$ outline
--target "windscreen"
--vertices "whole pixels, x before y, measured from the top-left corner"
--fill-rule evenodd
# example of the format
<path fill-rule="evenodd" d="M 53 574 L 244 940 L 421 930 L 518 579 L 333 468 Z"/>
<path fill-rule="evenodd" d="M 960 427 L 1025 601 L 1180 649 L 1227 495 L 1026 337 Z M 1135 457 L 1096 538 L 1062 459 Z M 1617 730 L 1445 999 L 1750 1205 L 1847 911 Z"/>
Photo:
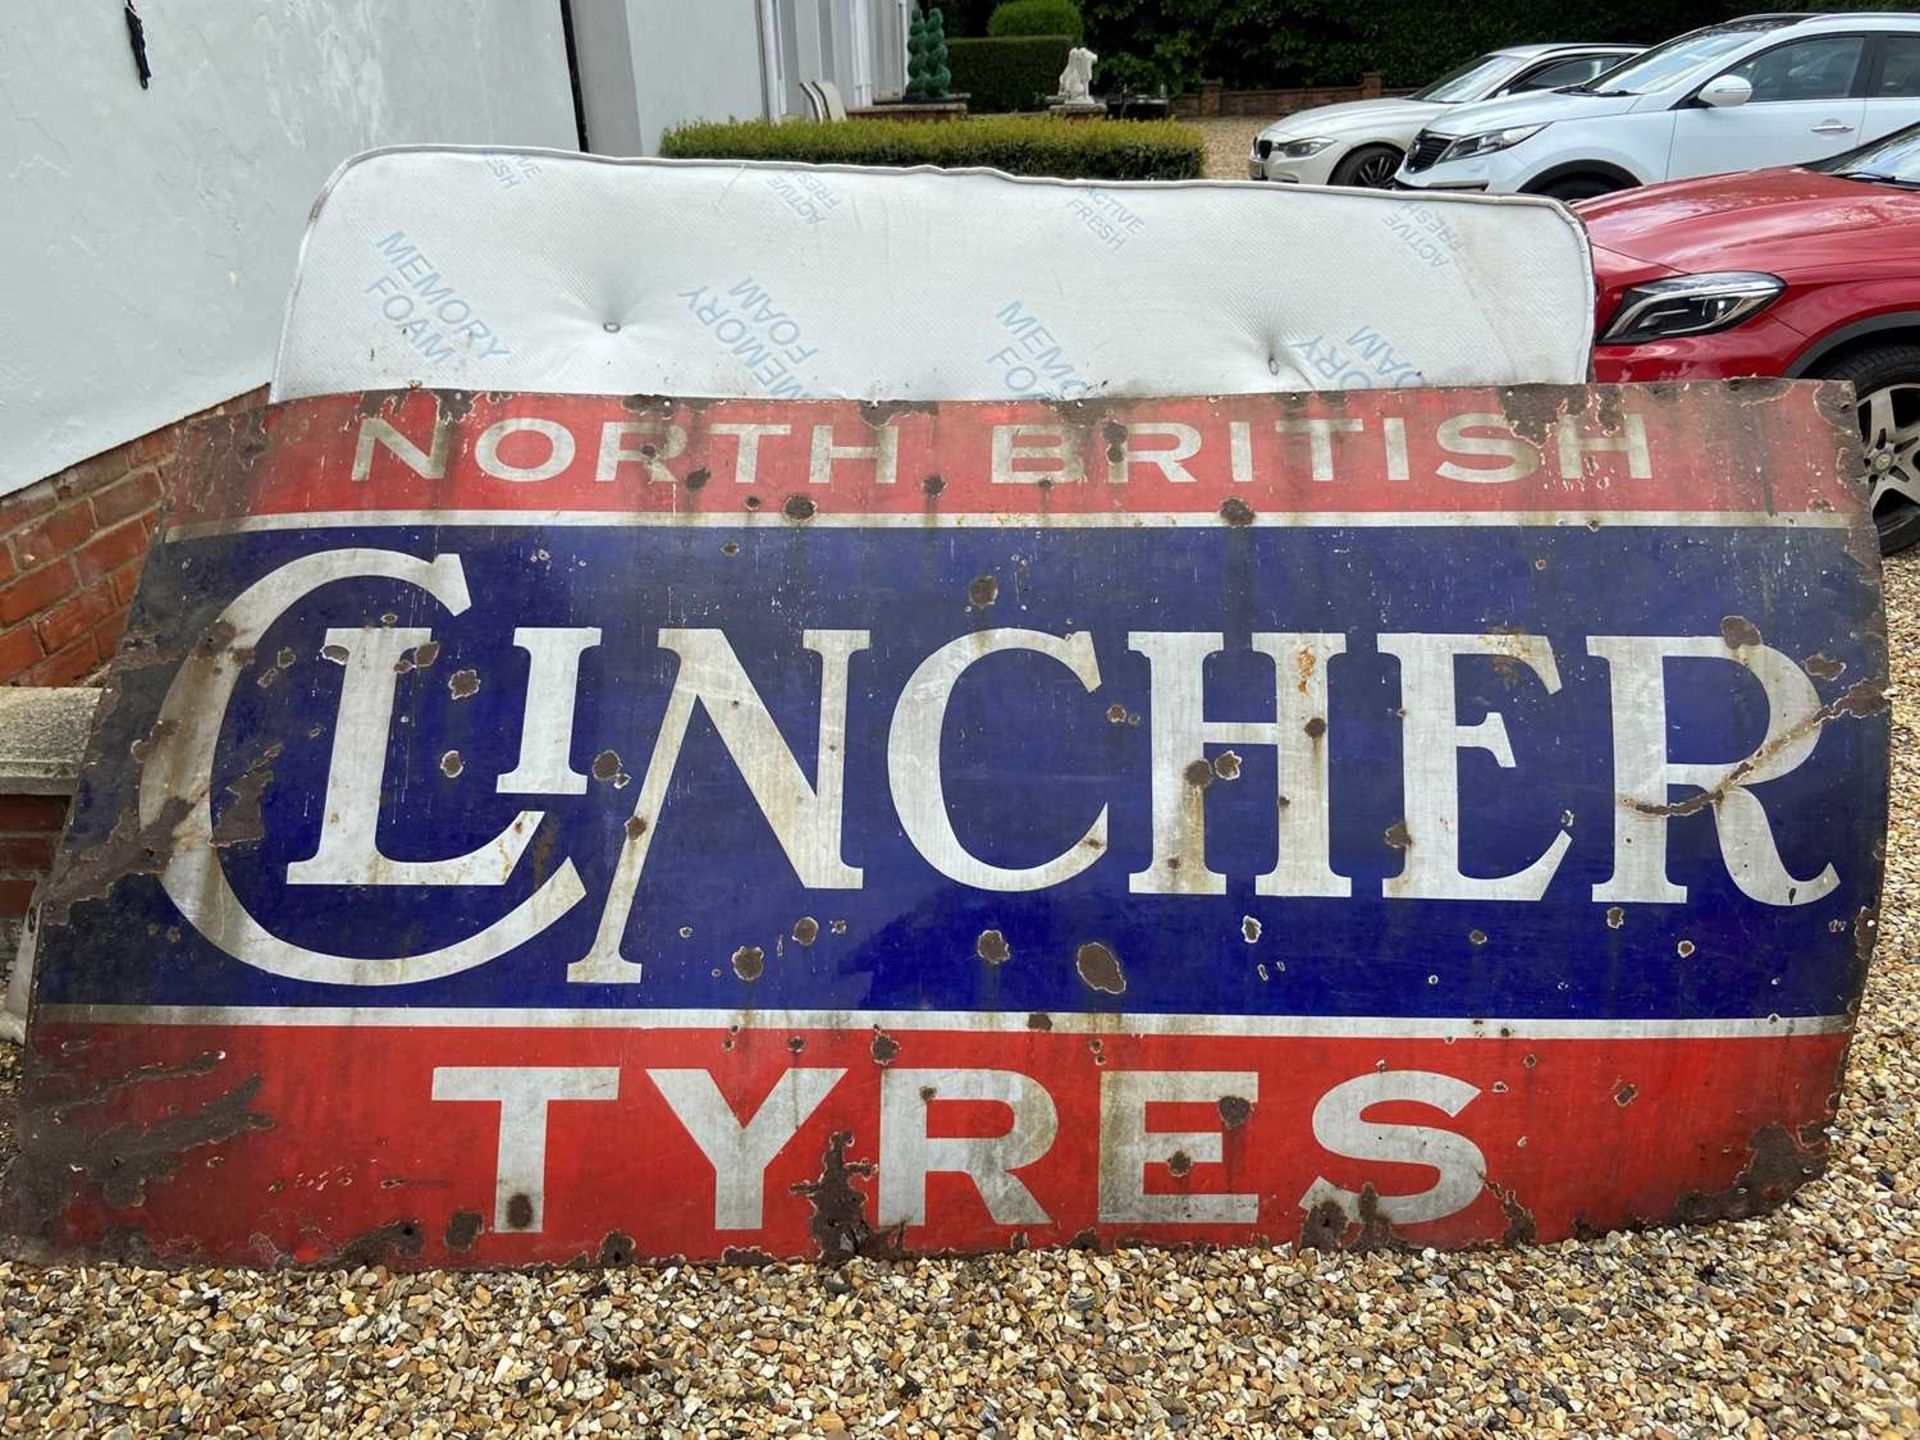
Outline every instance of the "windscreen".
<path fill-rule="evenodd" d="M 1742 48 L 1761 30 L 1775 28 L 1782 22 L 1776 21 L 1760 25 L 1746 24 L 1694 31 L 1651 49 L 1635 59 L 1600 75 L 1580 89 L 1607 95 L 1635 95 L 1655 92 L 1714 60 Z"/>
<path fill-rule="evenodd" d="M 1906 186 L 1920 186 L 1920 126 L 1913 126 L 1841 155 L 1821 162 L 1808 168 L 1853 179 Z"/>
<path fill-rule="evenodd" d="M 1481 57 L 1451 72 L 1411 97 L 1417 100 L 1441 103 L 1463 103 L 1486 97 L 1496 83 L 1513 65 L 1513 59 L 1496 53 Z"/>

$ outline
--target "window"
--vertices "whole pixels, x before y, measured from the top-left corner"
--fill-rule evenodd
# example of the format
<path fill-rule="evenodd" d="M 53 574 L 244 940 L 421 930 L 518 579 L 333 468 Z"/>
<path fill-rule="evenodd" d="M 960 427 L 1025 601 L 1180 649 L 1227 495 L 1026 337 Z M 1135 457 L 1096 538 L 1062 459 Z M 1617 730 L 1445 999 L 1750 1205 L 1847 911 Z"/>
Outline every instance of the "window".
<path fill-rule="evenodd" d="M 1883 37 L 1882 64 L 1879 80 L 1870 93 L 1876 98 L 1899 98 L 1920 97 L 1920 34 L 1889 34 Z"/>
<path fill-rule="evenodd" d="M 1647 94 L 1680 81 L 1713 61 L 1752 42 L 1756 35 L 1791 22 L 1794 17 L 1764 16 L 1691 32 L 1658 45 L 1603 75 L 1605 83 L 1596 87 L 1597 94 L 1632 95 Z"/>
<path fill-rule="evenodd" d="M 1753 88 L 1753 103 L 1825 100 L 1849 96 L 1865 45 L 1864 36 L 1820 36 L 1788 43 L 1756 55 L 1724 72 L 1747 80 Z"/>
<path fill-rule="evenodd" d="M 1411 97 L 1416 100 L 1443 103 L 1461 103 L 1484 98 L 1492 81 L 1512 63 L 1509 57 L 1494 52 L 1448 73 Z"/>
<path fill-rule="evenodd" d="M 1526 73 L 1507 87 L 1505 93 L 1520 93 L 1551 90 L 1582 83 L 1593 78 L 1618 60 L 1619 56 L 1586 56 L 1553 61 Z"/>

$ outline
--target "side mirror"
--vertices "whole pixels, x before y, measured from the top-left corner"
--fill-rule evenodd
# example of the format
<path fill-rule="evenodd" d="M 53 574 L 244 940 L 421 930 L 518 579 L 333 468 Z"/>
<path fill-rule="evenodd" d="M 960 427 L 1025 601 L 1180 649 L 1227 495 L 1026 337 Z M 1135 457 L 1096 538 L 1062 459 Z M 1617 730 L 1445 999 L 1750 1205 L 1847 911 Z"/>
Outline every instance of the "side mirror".
<path fill-rule="evenodd" d="M 1753 97 L 1753 87 L 1748 80 L 1733 74 L 1724 74 L 1715 78 L 1702 87 L 1696 97 L 1699 103 L 1710 108 L 1736 107 L 1748 103 Z"/>

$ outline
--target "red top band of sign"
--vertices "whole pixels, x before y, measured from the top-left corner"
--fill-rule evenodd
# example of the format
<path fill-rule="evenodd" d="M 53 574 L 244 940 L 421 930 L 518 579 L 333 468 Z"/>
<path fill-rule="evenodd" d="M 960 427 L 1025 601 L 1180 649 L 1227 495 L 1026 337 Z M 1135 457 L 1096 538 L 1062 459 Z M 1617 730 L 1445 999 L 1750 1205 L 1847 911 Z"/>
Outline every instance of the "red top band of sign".
<path fill-rule="evenodd" d="M 192 440 L 210 465 L 188 465 L 171 524 L 174 535 L 335 523 L 464 523 L 934 525 L 1021 523 L 1056 525 L 1379 523 L 1614 523 L 1716 517 L 1722 522 L 1845 525 L 1860 517 L 1850 403 L 1839 386 L 1757 381 L 1746 385 L 1411 390 L 1084 402 L 872 403 L 409 391 L 314 397 L 207 423 Z"/>

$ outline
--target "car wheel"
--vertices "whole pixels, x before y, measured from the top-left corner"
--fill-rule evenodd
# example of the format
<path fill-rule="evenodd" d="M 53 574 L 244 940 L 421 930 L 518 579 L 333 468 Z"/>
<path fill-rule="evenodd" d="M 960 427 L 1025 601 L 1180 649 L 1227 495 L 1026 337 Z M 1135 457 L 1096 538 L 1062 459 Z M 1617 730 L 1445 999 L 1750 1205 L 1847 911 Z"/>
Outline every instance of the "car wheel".
<path fill-rule="evenodd" d="M 1623 187 L 1601 176 L 1574 176 L 1548 183 L 1535 193 L 1567 203 L 1594 198 L 1611 193 Z"/>
<path fill-rule="evenodd" d="M 1343 158 L 1331 173 L 1332 185 L 1368 188 L 1388 188 L 1402 161 L 1402 151 L 1387 145 L 1369 145 L 1359 147 Z"/>
<path fill-rule="evenodd" d="M 1890 344 L 1859 351 L 1817 372 L 1821 378 L 1852 381 L 1859 398 L 1857 412 L 1865 454 L 1865 477 L 1882 554 L 1893 554 L 1920 542 L 1920 345 Z"/>

